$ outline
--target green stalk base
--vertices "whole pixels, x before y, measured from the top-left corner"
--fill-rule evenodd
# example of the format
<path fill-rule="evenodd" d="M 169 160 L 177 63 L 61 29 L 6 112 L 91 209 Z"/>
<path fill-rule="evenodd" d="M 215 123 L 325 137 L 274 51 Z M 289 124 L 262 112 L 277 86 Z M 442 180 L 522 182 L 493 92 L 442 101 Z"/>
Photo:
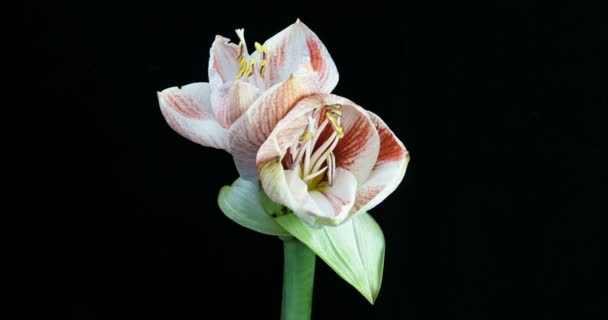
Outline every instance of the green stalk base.
<path fill-rule="evenodd" d="M 298 240 L 293 238 L 284 240 L 284 263 L 283 286 L 282 301 L 281 320 L 307 320 L 311 319 L 312 299 L 316 255 L 304 244 Z"/>

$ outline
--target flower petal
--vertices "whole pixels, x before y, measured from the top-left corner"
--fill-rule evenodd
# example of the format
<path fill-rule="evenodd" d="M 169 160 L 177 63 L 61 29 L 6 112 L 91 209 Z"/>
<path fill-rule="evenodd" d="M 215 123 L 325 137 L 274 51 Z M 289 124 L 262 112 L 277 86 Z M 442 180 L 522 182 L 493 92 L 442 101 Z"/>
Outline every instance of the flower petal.
<path fill-rule="evenodd" d="M 264 163 L 260 170 L 260 181 L 265 192 L 272 201 L 284 205 L 293 210 L 292 208 L 297 208 L 310 207 L 314 206 L 314 202 L 308 193 L 306 184 L 301 180 L 293 170 L 284 170 L 278 158 Z M 300 217 L 310 224 L 314 224 L 316 218 L 311 215 L 304 215 Z M 300 213 L 302 210 L 298 210 Z"/>
<path fill-rule="evenodd" d="M 297 101 L 315 92 L 318 92 L 318 81 L 315 73 L 307 71 L 300 71 L 291 76 L 285 81 L 265 91 L 254 103 L 233 125 L 230 129 L 230 145 L 236 166 L 239 172 L 242 177 L 253 177 L 257 176 L 256 164 L 256 156 L 260 146 L 264 143 L 276 125 L 291 109 Z"/>
<path fill-rule="evenodd" d="M 210 57 L 208 70 L 209 82 L 212 87 L 218 87 L 224 83 L 235 79 L 239 66 L 237 60 L 238 52 L 238 48 L 235 44 L 230 43 L 230 39 L 218 35 L 212 45 L 210 51 Z"/>
<path fill-rule="evenodd" d="M 301 65 L 310 63 L 318 76 L 320 84 L 320 88 L 319 93 L 330 93 L 335 87 L 338 81 L 339 77 L 336 66 L 326 48 L 314 32 L 298 19 L 295 23 L 280 32 L 265 42 L 268 47 L 268 70 L 271 84 L 277 83 L 285 80 L 294 72 L 299 69 Z"/>
<path fill-rule="evenodd" d="M 217 89 L 213 88 L 211 92 L 211 103 L 215 116 L 218 121 L 224 128 L 228 128 L 250 107 L 260 94 L 260 90 L 255 86 L 249 83 L 238 80 L 225 83 Z"/>
<path fill-rule="evenodd" d="M 357 181 L 354 175 L 349 171 L 342 168 L 336 168 L 334 185 L 322 191 L 311 191 L 310 195 L 315 202 L 318 211 L 314 211 L 300 212 L 300 215 L 304 214 L 314 214 L 320 218 L 322 224 L 326 224 L 337 225 L 343 222 L 348 216 L 355 202 L 357 191 Z M 294 213 L 298 214 L 295 210 Z"/>
<path fill-rule="evenodd" d="M 355 206 L 356 213 L 367 211 L 371 209 L 381 202 L 391 193 L 395 190 L 404 177 L 409 160 L 409 153 L 403 144 L 388 127 L 382 119 L 369 111 L 369 116 L 373 122 L 380 138 L 380 151 L 376 162 L 372 171 L 367 180 L 360 185 Z"/>
<path fill-rule="evenodd" d="M 359 106 L 349 101 L 341 102 L 342 106 L 342 124 L 344 135 L 334 150 L 336 161 L 336 167 L 341 167 L 348 170 L 355 175 L 359 184 L 367 179 L 378 157 L 380 145 L 378 134 L 373 123 L 369 117 L 366 110 Z"/>
<path fill-rule="evenodd" d="M 199 144 L 220 149 L 228 150 L 229 146 L 228 139 L 228 130 L 222 127 L 217 121 L 214 116 L 209 102 L 210 96 L 210 85 L 207 83 L 194 83 L 181 87 L 183 88 L 174 87 L 166 89 L 158 93 L 159 102 L 162 113 L 170 127 L 184 137 Z"/>
<path fill-rule="evenodd" d="M 295 213 L 299 217 L 308 224 L 312 226 L 325 225 L 338 225 L 347 218 L 354 204 L 357 190 L 357 182 L 353 174 L 341 168 L 337 168 L 334 185 L 322 191 L 309 191 L 306 185 L 294 170 L 284 170 L 278 157 L 263 164 L 260 170 L 260 179 L 263 188 L 270 199 L 277 203 L 283 204 Z"/>

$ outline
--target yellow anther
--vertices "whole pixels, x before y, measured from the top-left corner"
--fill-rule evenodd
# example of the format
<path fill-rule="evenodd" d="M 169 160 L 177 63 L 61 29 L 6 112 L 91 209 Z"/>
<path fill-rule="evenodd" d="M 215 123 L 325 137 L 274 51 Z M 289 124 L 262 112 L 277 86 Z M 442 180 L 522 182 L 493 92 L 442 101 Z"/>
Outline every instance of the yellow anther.
<path fill-rule="evenodd" d="M 254 64 L 255 66 L 256 60 L 254 59 L 250 59 L 246 70 L 245 73 L 245 77 L 250 77 L 254 70 Z"/>
<path fill-rule="evenodd" d="M 242 58 L 239 63 L 240 63 L 240 67 L 237 73 L 236 77 L 237 79 L 242 77 L 245 72 L 247 68 L 247 63 L 246 59 Z"/>
<path fill-rule="evenodd" d="M 267 62 L 266 60 L 262 60 L 260 64 L 260 68 L 259 72 L 261 77 L 264 78 L 265 71 L 267 66 Z"/>
<path fill-rule="evenodd" d="M 254 44 L 257 52 L 259 53 L 261 61 L 260 62 L 260 69 L 259 71 L 262 78 L 264 77 L 265 71 L 267 67 L 267 60 L 268 48 L 266 44 L 262 45 L 260 43 L 256 42 Z"/>
<path fill-rule="evenodd" d="M 342 117 L 342 113 L 340 109 L 341 109 L 342 105 L 338 104 L 334 104 L 330 105 L 327 105 L 323 107 L 331 110 L 329 111 L 334 115 L 338 117 Z"/>
<path fill-rule="evenodd" d="M 254 43 L 254 44 L 257 51 L 263 56 L 268 53 L 268 48 L 266 44 L 262 45 L 257 42 Z"/>
<path fill-rule="evenodd" d="M 332 112 L 327 112 L 326 115 L 326 117 L 331 124 L 334 129 L 338 134 L 339 139 L 340 138 L 343 138 L 344 135 L 343 130 L 339 123 L 338 123 L 337 119 Z"/>
<path fill-rule="evenodd" d="M 334 104 L 330 105 L 327 105 L 324 107 L 329 108 L 336 111 L 340 111 L 342 105 L 340 104 Z"/>
<path fill-rule="evenodd" d="M 257 42 L 254 43 L 254 44 L 257 51 L 261 54 L 263 53 L 263 48 L 261 44 Z"/>
<path fill-rule="evenodd" d="M 299 137 L 299 141 L 303 142 L 301 143 L 306 143 L 311 140 L 313 135 L 312 135 L 311 131 L 307 130 L 306 132 Z"/>

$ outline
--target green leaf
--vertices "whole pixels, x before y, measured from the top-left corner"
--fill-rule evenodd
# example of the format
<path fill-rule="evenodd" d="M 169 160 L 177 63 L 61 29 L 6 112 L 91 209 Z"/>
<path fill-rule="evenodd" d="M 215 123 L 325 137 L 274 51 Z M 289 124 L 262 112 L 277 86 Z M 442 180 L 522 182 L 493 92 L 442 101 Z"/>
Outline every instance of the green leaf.
<path fill-rule="evenodd" d="M 324 261 L 342 278 L 357 289 L 372 305 L 375 301 L 381 286 L 384 262 L 385 242 L 381 228 L 368 213 L 363 213 L 336 227 L 326 226 L 319 228 L 313 228 L 308 225 L 292 214 L 284 215 L 274 219 L 286 230 L 299 240 L 304 243 Z"/>
<path fill-rule="evenodd" d="M 223 213 L 229 218 L 242 226 L 264 234 L 280 236 L 289 236 L 289 233 L 273 220 L 271 216 L 264 211 L 261 200 L 261 192 L 258 181 L 252 181 L 239 178 L 230 186 L 224 186 L 220 191 L 218 197 L 218 204 Z"/>

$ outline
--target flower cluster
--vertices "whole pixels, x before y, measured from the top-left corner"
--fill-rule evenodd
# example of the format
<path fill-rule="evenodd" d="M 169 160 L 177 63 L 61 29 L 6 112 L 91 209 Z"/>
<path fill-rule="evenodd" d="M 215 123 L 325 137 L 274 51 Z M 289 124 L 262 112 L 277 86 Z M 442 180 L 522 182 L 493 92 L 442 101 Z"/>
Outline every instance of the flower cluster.
<path fill-rule="evenodd" d="M 225 150 L 232 154 L 241 178 L 252 180 L 260 179 L 262 188 L 272 201 L 287 207 L 301 219 L 311 225 L 337 225 L 358 214 L 374 207 L 394 191 L 403 178 L 409 159 L 408 152 L 402 143 L 379 117 L 347 99 L 330 94 L 338 82 L 337 69 L 327 50 L 316 35 L 299 20 L 262 44 L 255 42 L 255 51 L 250 54 L 245 40 L 243 28 L 236 30 L 239 40 L 238 44 L 231 43 L 229 39 L 217 36 L 210 50 L 209 82 L 169 88 L 158 93 L 161 110 L 169 125 L 184 137 L 202 145 Z"/>

